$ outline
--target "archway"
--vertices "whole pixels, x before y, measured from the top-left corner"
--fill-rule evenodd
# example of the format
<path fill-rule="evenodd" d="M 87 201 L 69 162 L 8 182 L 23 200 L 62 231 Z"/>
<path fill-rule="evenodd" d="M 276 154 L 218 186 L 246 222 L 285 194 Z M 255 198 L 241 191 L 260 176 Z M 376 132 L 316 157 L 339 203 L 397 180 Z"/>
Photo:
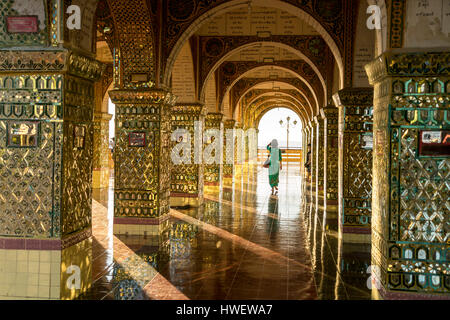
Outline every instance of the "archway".
<path fill-rule="evenodd" d="M 252 6 L 276 8 L 291 13 L 299 18 L 317 31 L 323 38 L 329 47 L 333 54 L 337 63 L 339 71 L 340 89 L 342 89 L 344 84 L 344 65 L 341 51 L 340 51 L 335 38 L 329 33 L 321 23 L 310 14 L 303 9 L 299 7 L 283 1 L 252 0 Z M 193 36 L 205 23 L 213 18 L 238 8 L 247 7 L 250 3 L 246 0 L 232 0 L 218 5 L 206 11 L 191 23 L 177 39 L 170 51 L 168 57 L 163 79 L 163 83 L 167 84 L 175 61 L 178 54 L 185 42 Z"/>
<path fill-rule="evenodd" d="M 306 105 L 304 105 L 306 113 L 311 117 L 315 114 L 315 108 L 314 103 L 311 102 L 309 97 L 301 90 L 297 87 L 292 84 L 292 82 L 287 79 L 278 79 L 273 81 L 266 79 L 256 79 L 257 81 L 250 82 L 248 86 L 243 86 L 242 92 L 237 92 L 237 98 L 233 98 L 231 107 L 233 113 L 234 119 L 239 120 L 242 113 L 241 106 L 244 101 L 244 98 L 254 90 L 265 90 L 273 94 L 277 94 L 277 92 L 281 92 L 284 90 L 293 90 L 293 92 L 297 93 L 300 97 L 306 101 Z"/>
<path fill-rule="evenodd" d="M 308 57 L 301 51 L 288 44 L 282 42 L 270 41 L 258 41 L 252 43 L 246 44 L 233 49 L 228 52 L 215 63 L 209 70 L 203 83 L 200 83 L 201 86 L 200 90 L 200 99 L 204 100 L 205 91 L 206 85 L 211 77 L 214 75 L 215 71 L 228 62 L 232 62 L 232 58 L 238 54 L 248 49 L 254 50 L 259 49 L 259 50 L 263 47 L 275 47 L 289 52 L 296 57 L 296 60 L 290 60 L 284 61 L 284 70 L 289 69 L 295 72 L 295 76 L 299 76 L 303 78 L 298 65 L 294 65 L 290 66 L 290 64 L 285 62 L 303 62 L 310 68 L 308 72 L 312 72 L 312 74 L 316 76 L 320 84 L 320 93 L 323 97 L 327 97 L 327 88 L 325 78 L 329 75 L 325 74 L 325 70 L 319 70 L 318 66 Z M 274 61 L 270 63 L 264 63 L 268 66 L 276 68 L 282 61 Z M 258 68 L 263 66 L 256 64 Z M 278 67 L 283 67 L 282 65 Z"/>
<path fill-rule="evenodd" d="M 303 124 L 298 114 L 291 109 L 283 106 L 279 108 L 272 108 L 266 111 L 259 120 L 258 124 L 258 147 L 264 147 L 273 139 L 277 139 L 281 148 L 302 148 L 302 132 Z M 285 126 L 287 117 L 290 118 L 289 136 L 287 136 L 287 131 Z M 279 122 L 281 120 L 284 122 L 281 126 Z M 297 121 L 294 127 L 292 126 L 294 121 Z"/>
<path fill-rule="evenodd" d="M 313 87 L 309 84 L 307 80 L 299 74 L 291 70 L 284 67 L 276 66 L 271 67 L 272 73 L 275 73 L 275 75 L 279 75 L 275 71 L 280 71 L 288 74 L 293 78 L 285 78 L 289 81 L 295 81 L 302 85 L 306 92 L 302 92 L 306 97 L 311 96 L 312 98 L 313 110 L 313 114 L 318 114 L 320 106 L 320 102 L 319 101 L 318 96 Z M 268 66 L 260 66 L 262 67 L 257 67 L 245 72 L 232 82 L 228 87 L 225 94 L 231 91 L 236 84 L 242 79 L 245 79 L 246 77 L 254 79 L 259 79 L 257 78 L 253 78 L 251 75 L 259 71 L 269 71 Z M 262 81 L 271 81 L 267 78 L 260 78 Z M 282 79 L 280 76 L 275 79 Z"/>
<path fill-rule="evenodd" d="M 302 157 L 302 135 L 303 121 L 299 115 L 287 106 L 283 105 L 275 108 L 273 107 L 268 108 L 261 113 L 257 119 L 258 137 L 258 150 L 259 162 L 262 162 L 267 155 L 267 146 L 273 139 L 277 139 L 279 147 L 282 151 L 282 163 L 285 164 L 299 165 Z"/>

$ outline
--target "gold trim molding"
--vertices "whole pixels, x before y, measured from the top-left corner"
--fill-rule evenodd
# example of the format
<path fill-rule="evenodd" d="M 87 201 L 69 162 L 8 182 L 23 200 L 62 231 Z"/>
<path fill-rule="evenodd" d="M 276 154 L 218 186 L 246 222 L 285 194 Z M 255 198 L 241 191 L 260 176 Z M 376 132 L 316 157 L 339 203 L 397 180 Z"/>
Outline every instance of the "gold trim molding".
<path fill-rule="evenodd" d="M 383 54 L 365 66 L 366 72 L 368 76 L 370 85 L 372 85 L 383 80 L 386 76 L 399 77 L 422 77 L 420 76 L 435 77 L 450 75 L 450 52 L 399 52 L 391 51 Z"/>
<path fill-rule="evenodd" d="M 116 89 L 108 92 L 113 103 L 118 104 L 159 104 L 174 105 L 176 98 L 171 92 L 164 90 L 153 89 L 147 90 L 126 90 Z"/>
<path fill-rule="evenodd" d="M 78 76 L 82 78 L 94 81 L 99 80 L 106 67 L 106 65 L 94 59 L 71 52 L 67 50 L 51 51 L 19 51 L 0 51 L 0 72 L 5 73 L 30 72 L 63 72 Z"/>
<path fill-rule="evenodd" d="M 182 114 L 189 114 L 197 116 L 203 115 L 205 113 L 205 109 L 203 104 L 198 103 L 194 103 L 192 104 L 176 104 L 172 106 L 172 113 L 173 115 Z"/>
<path fill-rule="evenodd" d="M 341 90 L 333 95 L 333 99 L 336 107 L 344 106 L 361 105 L 373 105 L 373 88 L 346 88 Z"/>

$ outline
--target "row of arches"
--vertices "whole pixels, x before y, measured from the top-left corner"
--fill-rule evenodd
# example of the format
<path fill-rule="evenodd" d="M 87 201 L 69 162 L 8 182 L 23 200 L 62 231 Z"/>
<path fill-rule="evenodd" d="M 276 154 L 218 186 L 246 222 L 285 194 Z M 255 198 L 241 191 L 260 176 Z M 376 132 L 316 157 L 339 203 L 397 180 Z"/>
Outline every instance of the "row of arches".
<path fill-rule="evenodd" d="M 139 57 L 135 55 L 133 62 L 126 62 L 128 51 L 141 52 L 134 47 L 144 41 L 140 46 L 154 49 L 152 57 L 154 56 L 155 86 L 169 87 L 178 98 L 178 103 L 188 103 L 199 102 L 205 104 L 208 112 L 223 112 L 227 118 L 233 118 L 238 121 L 242 121 L 241 116 L 245 114 L 241 101 L 244 94 L 258 87 L 252 86 L 235 99 L 232 92 L 235 85 L 255 72 L 268 71 L 274 75 L 283 73 L 302 84 L 302 89 L 294 85 L 292 90 L 297 90 L 307 101 L 307 105 L 291 101 L 298 110 L 302 110 L 302 115 L 309 119 L 318 114 L 320 109 L 332 95 L 330 83 L 337 77 L 339 89 L 344 87 L 344 72 L 343 51 L 339 46 L 335 36 L 310 12 L 299 5 L 294 5 L 285 1 L 229 1 L 212 5 L 202 13 L 197 4 L 194 5 L 197 16 L 190 16 L 190 21 L 166 48 L 164 43 L 158 42 L 158 35 L 130 43 L 122 29 L 130 30 L 138 24 L 139 14 L 133 22 L 113 17 L 123 17 L 123 12 L 119 14 L 118 1 L 108 0 L 107 4 L 114 21 L 114 29 L 120 36 L 114 38 L 114 61 L 118 58 L 121 62 L 120 74 L 116 78 L 116 86 L 122 86 L 129 81 L 128 64 L 137 65 Z M 307 38 L 318 38 L 310 43 L 317 45 L 321 40 L 323 52 L 316 52 L 317 57 L 328 51 L 331 59 L 320 66 L 310 50 L 305 50 L 306 41 L 294 43 L 286 40 L 288 36 L 277 36 L 269 33 L 269 36 L 253 35 L 240 35 L 237 43 L 229 44 L 214 43 L 214 39 L 223 37 L 219 33 L 216 38 L 210 36 L 207 43 L 212 46 L 204 52 L 204 47 L 200 47 L 203 38 L 209 37 L 198 32 L 206 24 L 231 12 L 248 8 L 256 8 L 272 8 L 296 17 L 314 30 L 314 34 L 301 36 Z M 219 70 L 237 55 L 245 51 L 258 50 L 269 47 L 288 52 L 292 57 L 282 65 L 277 61 L 262 61 L 243 71 L 238 70 L 229 84 L 224 87 Z M 202 55 L 216 53 L 205 74 L 199 72 Z M 130 1 L 129 7 L 137 6 L 141 1 Z M 172 12 L 172 4 L 168 2 L 169 19 Z M 306 68 L 297 68 L 302 63 Z M 310 80 L 314 77 L 314 83 Z"/>

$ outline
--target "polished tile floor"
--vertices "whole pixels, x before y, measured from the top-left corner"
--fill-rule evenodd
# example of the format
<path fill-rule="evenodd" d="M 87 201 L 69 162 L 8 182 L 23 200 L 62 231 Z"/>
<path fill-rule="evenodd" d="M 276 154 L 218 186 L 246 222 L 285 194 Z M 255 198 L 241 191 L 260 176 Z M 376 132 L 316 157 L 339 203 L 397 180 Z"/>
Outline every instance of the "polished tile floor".
<path fill-rule="evenodd" d="M 370 299 L 370 293 L 366 283 L 369 276 L 366 271 L 370 263 L 370 246 L 342 243 L 334 231 L 323 231 L 320 221 L 310 227 L 304 221 L 304 212 L 308 205 L 302 202 L 302 179 L 299 166 L 291 164 L 283 168 L 280 177 L 279 195 L 272 196 L 268 182 L 267 169 L 251 168 L 236 176 L 232 185 L 224 185 L 219 192 L 206 193 L 204 205 L 198 208 L 172 208 L 167 233 L 159 238 L 129 236 L 115 237 L 112 232 L 113 199 L 112 190 L 94 190 L 93 213 L 93 287 L 82 299 L 227 299 L 231 300 L 242 299 Z"/>

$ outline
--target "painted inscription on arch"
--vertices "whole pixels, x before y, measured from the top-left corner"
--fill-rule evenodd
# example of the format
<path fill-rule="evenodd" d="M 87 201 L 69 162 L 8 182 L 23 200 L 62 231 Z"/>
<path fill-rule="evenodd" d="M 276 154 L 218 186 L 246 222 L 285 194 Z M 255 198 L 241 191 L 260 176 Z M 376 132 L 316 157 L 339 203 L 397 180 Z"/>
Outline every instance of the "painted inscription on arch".
<path fill-rule="evenodd" d="M 450 1 L 446 0 L 408 0 L 406 3 L 407 7 L 406 32 L 405 47 L 433 47 L 450 46 Z"/>

